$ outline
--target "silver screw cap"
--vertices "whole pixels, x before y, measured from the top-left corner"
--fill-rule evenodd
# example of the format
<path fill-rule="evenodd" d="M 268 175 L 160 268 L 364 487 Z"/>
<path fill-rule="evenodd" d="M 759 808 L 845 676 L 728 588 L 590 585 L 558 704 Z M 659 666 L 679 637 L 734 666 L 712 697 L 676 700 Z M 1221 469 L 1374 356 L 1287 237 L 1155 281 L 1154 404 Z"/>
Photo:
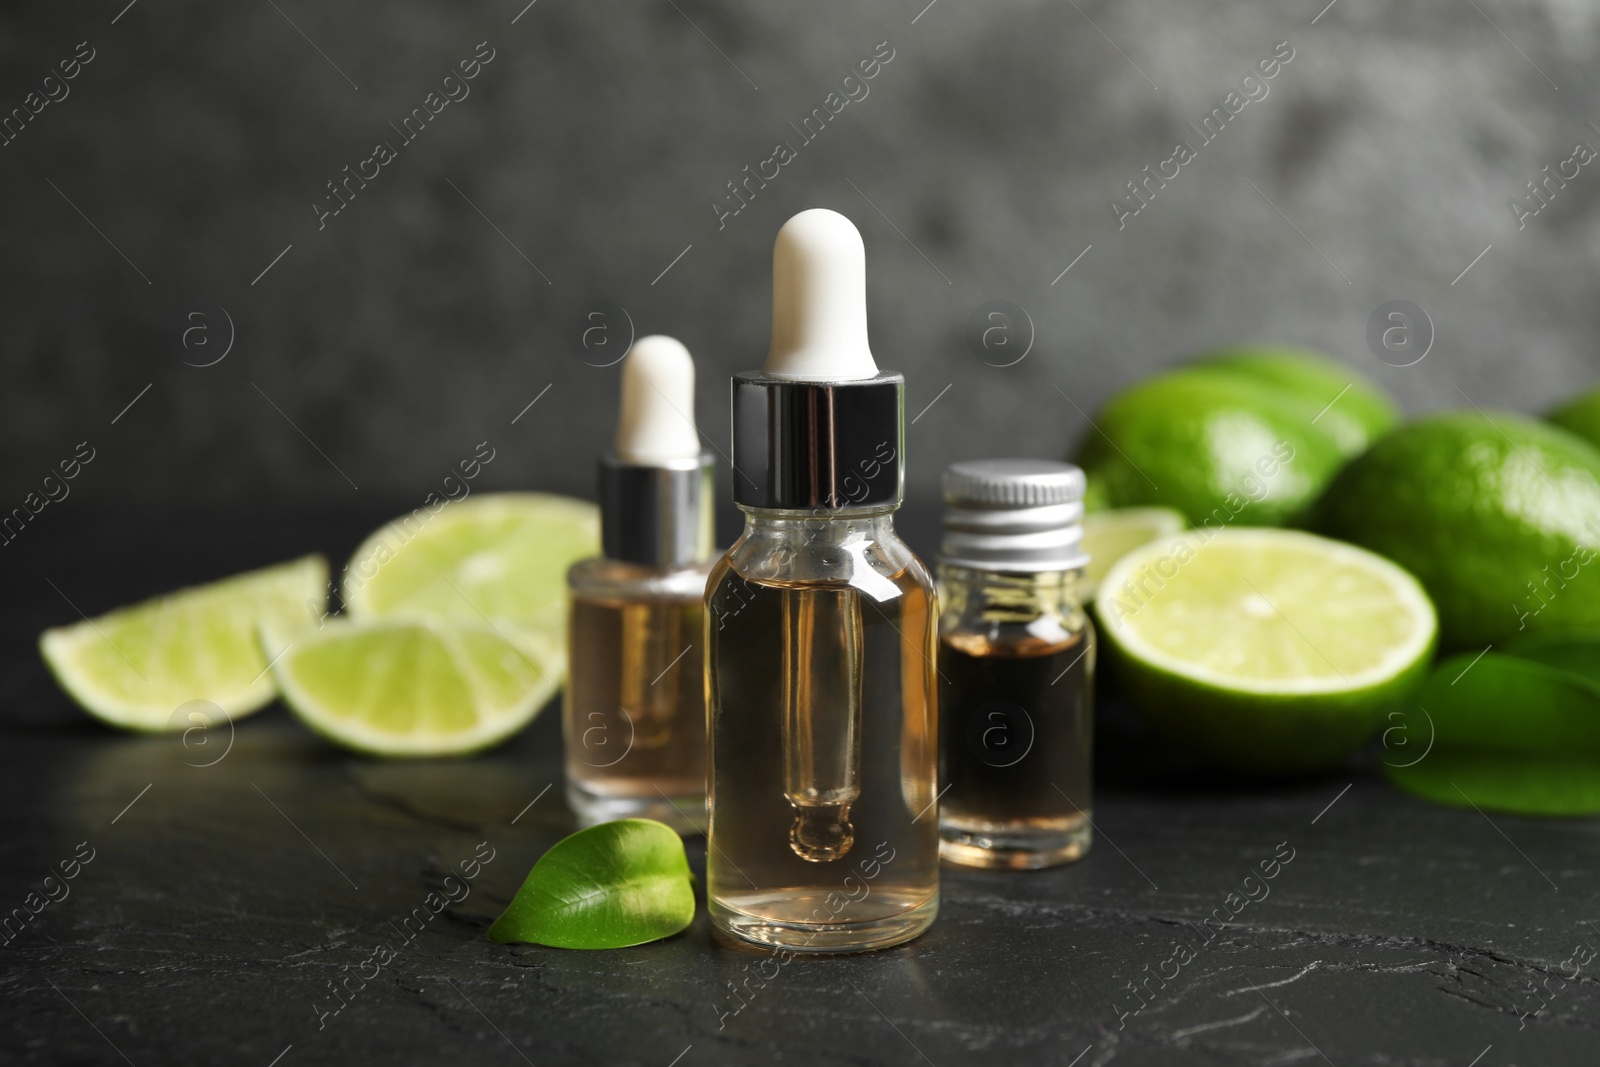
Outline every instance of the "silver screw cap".
<path fill-rule="evenodd" d="M 1089 562 L 1082 545 L 1084 473 L 1072 464 L 1036 459 L 964 460 L 948 467 L 941 480 L 946 507 L 941 562 L 971 569 L 1021 573 L 1081 568 Z"/>

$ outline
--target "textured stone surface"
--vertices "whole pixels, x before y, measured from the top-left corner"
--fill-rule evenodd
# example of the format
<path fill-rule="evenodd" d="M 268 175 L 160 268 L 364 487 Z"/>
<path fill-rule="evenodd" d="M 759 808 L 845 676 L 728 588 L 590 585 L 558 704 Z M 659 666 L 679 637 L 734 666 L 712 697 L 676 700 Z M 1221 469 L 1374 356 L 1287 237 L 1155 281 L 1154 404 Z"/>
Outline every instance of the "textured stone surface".
<path fill-rule="evenodd" d="M 501 449 L 487 484 L 589 491 L 591 455 L 611 434 L 617 371 L 584 365 L 578 341 L 599 298 L 624 306 L 637 328 L 681 336 L 702 360 L 701 417 L 712 440 L 727 441 L 726 375 L 759 362 L 766 346 L 770 238 L 792 211 L 823 204 L 853 216 L 869 245 L 873 334 L 882 363 L 908 373 L 911 414 L 935 400 L 908 439 L 913 488 L 929 492 L 943 463 L 980 453 L 1060 454 L 1113 389 L 1202 347 L 1253 337 L 1312 343 L 1375 375 L 1415 410 L 1472 403 L 1540 410 L 1596 377 L 1594 277 L 1600 180 L 1586 168 L 1521 232 L 1505 201 L 1596 133 L 1598 13 L 1583 0 L 1459 0 L 1195 3 L 1173 0 L 787 4 L 725 0 L 342 4 L 107 3 L 10 5 L 0 20 L 0 114 L 15 106 L 85 38 L 97 57 L 0 155 L 0 307 L 7 329 L 0 435 L 8 509 L 84 437 L 102 450 L 75 493 L 101 503 L 356 502 L 356 489 L 418 500 L 484 438 Z M 1120 232 L 1109 204 L 1146 165 L 1155 167 L 1279 40 L 1295 51 L 1262 100 L 1252 103 Z M 497 58 L 322 231 L 312 204 L 486 39 Z M 744 210 L 720 229 L 712 206 L 745 165 L 756 166 L 883 40 L 895 58 Z M 1429 312 L 1439 338 L 1425 362 L 1402 371 L 1377 362 L 1363 339 L 1373 309 L 1401 297 Z M 1015 367 L 987 366 L 965 337 L 977 306 L 1002 297 L 1026 307 L 1038 331 L 1033 351 Z M 212 347 L 179 347 L 180 333 L 207 321 Z M 228 334 L 218 306 L 232 315 L 237 341 L 227 359 L 207 369 Z M 114 428 L 107 424 L 148 383 L 154 387 Z"/>
<path fill-rule="evenodd" d="M 636 949 L 590 953 L 492 945 L 481 936 L 539 854 L 573 827 L 560 799 L 557 718 L 550 710 L 511 745 L 468 762 L 380 763 L 331 750 L 276 707 L 238 725 L 230 749 L 120 735 L 87 723 L 53 688 L 28 644 L 37 627 L 76 618 L 41 573 L 86 611 L 320 546 L 338 559 L 370 524 L 339 520 L 207 521 L 125 516 L 68 528 L 3 577 L 14 596 L 4 621 L 1 905 L 16 908 L 86 840 L 95 857 L 0 953 L 0 1063 L 309 1063 L 764 1064 L 1331 1064 L 1437 1067 L 1592 1064 L 1600 1009 L 1591 967 L 1562 969 L 1580 943 L 1600 949 L 1595 823 L 1493 817 L 1425 806 L 1384 785 L 1374 752 L 1329 778 L 1270 786 L 1201 774 L 1113 710 L 1099 723 L 1096 847 L 1081 864 L 1032 875 L 946 870 L 940 921 L 918 942 L 876 955 L 767 964 L 741 1011 L 729 985 L 759 972 L 766 956 L 714 940 L 702 913 L 684 935 Z M 1205 946 L 1136 1015 L 1127 983 L 1171 967 L 1175 941 L 1201 942 L 1193 928 L 1227 903 L 1261 861 L 1293 849 L 1293 860 Z M 465 896 L 407 939 L 396 928 L 482 842 L 495 851 Z M 358 972 L 379 941 L 401 950 L 336 1016 L 327 985 Z M 932 529 L 912 516 L 907 530 L 923 546 Z M 703 844 L 691 844 L 691 861 L 703 872 Z"/>

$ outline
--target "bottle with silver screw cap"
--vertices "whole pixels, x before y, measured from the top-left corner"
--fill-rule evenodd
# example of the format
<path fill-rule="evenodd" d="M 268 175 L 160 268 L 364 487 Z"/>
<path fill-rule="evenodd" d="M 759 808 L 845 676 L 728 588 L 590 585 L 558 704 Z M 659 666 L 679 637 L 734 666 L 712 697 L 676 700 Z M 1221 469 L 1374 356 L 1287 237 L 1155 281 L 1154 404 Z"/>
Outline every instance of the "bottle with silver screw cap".
<path fill-rule="evenodd" d="M 1082 547 L 1084 473 L 1076 466 L 1044 460 L 1000 459 L 961 462 L 947 468 L 942 482 L 946 509 L 938 575 L 940 595 L 940 855 L 949 862 L 976 867 L 1026 869 L 1052 866 L 1080 859 L 1091 845 L 1091 785 L 1095 635 L 1078 593 L 1088 559 Z"/>

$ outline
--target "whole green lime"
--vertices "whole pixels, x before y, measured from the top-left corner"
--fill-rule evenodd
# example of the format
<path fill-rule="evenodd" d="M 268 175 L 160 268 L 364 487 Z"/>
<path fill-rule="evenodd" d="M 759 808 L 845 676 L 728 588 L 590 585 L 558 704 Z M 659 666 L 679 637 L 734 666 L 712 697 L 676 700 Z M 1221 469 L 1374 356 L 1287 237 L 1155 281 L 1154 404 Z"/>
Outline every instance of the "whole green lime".
<path fill-rule="evenodd" d="M 1600 387 L 1572 398 L 1546 415 L 1547 420 L 1577 435 L 1596 447 L 1600 447 Z"/>
<path fill-rule="evenodd" d="M 1284 390 L 1234 374 L 1184 369 L 1152 378 L 1112 398 L 1096 416 L 1075 458 L 1089 479 L 1088 504 L 1095 508 L 1162 506 L 1177 509 L 1194 526 L 1280 525 L 1292 519 L 1313 499 L 1344 459 L 1339 447 Z"/>
<path fill-rule="evenodd" d="M 1283 391 L 1324 431 L 1332 436 L 1343 455 L 1354 456 L 1399 423 L 1399 412 L 1394 402 L 1374 384 L 1336 360 L 1302 348 L 1258 345 L 1220 349 L 1199 357 L 1191 369 L 1234 374 Z"/>
<path fill-rule="evenodd" d="M 1441 645 L 1449 649 L 1482 648 L 1524 633 L 1600 627 L 1600 570 L 1595 547 L 1600 540 L 1600 450 L 1562 429 L 1514 413 L 1448 412 L 1416 421 L 1384 437 L 1336 476 L 1315 506 L 1311 524 L 1321 532 L 1367 547 L 1399 563 L 1421 580 L 1437 606 L 1441 623 Z"/>
<path fill-rule="evenodd" d="M 1375 385 L 1337 361 L 1308 350 L 1282 346 L 1238 346 L 1212 352 L 1119 394 L 1106 404 L 1087 433 L 1076 457 L 1088 476 L 1086 507 L 1090 510 L 1145 506 L 1175 506 L 1194 524 L 1236 522 L 1271 526 L 1294 520 L 1341 464 L 1394 426 L 1398 417 L 1394 404 Z M 1261 458 L 1265 455 L 1278 456 L 1280 470 Z"/>

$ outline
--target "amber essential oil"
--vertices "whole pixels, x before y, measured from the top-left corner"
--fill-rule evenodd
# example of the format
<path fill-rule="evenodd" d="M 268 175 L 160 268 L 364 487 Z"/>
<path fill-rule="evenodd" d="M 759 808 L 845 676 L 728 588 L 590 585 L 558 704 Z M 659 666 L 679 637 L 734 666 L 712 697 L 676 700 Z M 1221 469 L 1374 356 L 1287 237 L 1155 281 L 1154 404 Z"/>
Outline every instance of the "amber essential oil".
<path fill-rule="evenodd" d="M 756 561 L 779 542 L 808 535 L 804 521 L 751 519 L 751 530 L 713 571 L 707 590 L 708 681 L 713 753 L 708 788 L 713 848 L 707 854 L 708 900 L 714 923 L 739 937 L 800 951 L 823 952 L 884 947 L 913 937 L 931 922 L 938 905 L 938 827 L 934 779 L 936 763 L 933 588 L 929 574 L 896 537 L 885 516 L 829 521 L 822 545 L 815 541 L 784 557 L 798 563 L 863 559 L 870 571 L 847 580 L 761 579 L 742 573 L 739 563 Z M 867 552 L 846 550 L 851 541 Z"/>
<path fill-rule="evenodd" d="M 656 580 L 614 561 L 593 560 L 574 573 L 570 617 L 571 663 L 563 712 L 568 801 L 589 823 L 624 817 L 654 817 L 682 831 L 704 830 L 705 748 L 705 693 L 703 677 L 703 593 L 706 568 L 689 569 L 676 579 Z"/>

